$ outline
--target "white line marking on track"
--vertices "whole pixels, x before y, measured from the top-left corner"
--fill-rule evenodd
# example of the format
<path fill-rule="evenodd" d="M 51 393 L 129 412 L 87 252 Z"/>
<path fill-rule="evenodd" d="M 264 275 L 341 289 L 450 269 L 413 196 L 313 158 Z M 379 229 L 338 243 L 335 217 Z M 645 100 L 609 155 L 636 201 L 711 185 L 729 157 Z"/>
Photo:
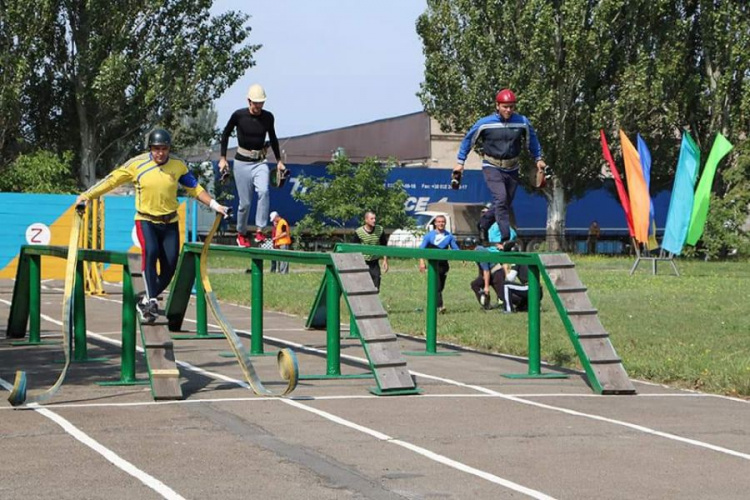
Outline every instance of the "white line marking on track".
<path fill-rule="evenodd" d="M 279 401 L 316 414 L 341 425 L 346 426 L 382 440 L 393 443 L 411 451 L 460 471 L 468 473 L 512 490 L 540 500 L 554 500 L 554 498 L 543 493 L 502 478 L 492 474 L 461 463 L 439 454 L 404 441 L 398 440 L 374 430 L 354 423 L 326 412 L 309 407 L 297 401 L 279 398 L 266 398 Z M 179 365 L 189 370 L 214 378 L 234 383 L 250 390 L 250 386 L 246 382 L 220 374 L 201 369 L 188 363 L 178 361 Z M 113 344 L 121 345 L 119 341 L 102 336 L 87 330 L 87 334 L 102 341 Z M 55 323 L 62 323 L 57 320 L 43 314 L 41 315 L 45 320 Z M 137 347 L 138 351 L 143 352 L 142 347 Z"/>
<path fill-rule="evenodd" d="M 44 406 L 50 408 L 111 408 L 160 406 L 169 405 L 185 405 L 210 403 L 255 402 L 277 401 L 275 397 L 251 396 L 253 397 L 203 398 L 183 400 L 148 401 L 128 402 L 96 403 L 49 403 Z M 290 399 L 301 402 L 311 401 L 358 400 L 367 400 L 387 402 L 389 399 L 367 394 L 365 395 L 340 395 L 287 397 Z M 497 397 L 491 394 L 469 393 L 447 393 L 445 394 L 423 394 L 412 396 L 404 396 L 399 400 L 440 399 L 472 399 L 493 398 Z M 602 396 L 589 394 L 540 394 L 532 393 L 528 394 L 520 393 L 514 395 L 515 397 L 546 398 L 568 397 L 573 398 L 601 398 Z M 712 395 L 672 394 L 647 394 L 639 397 L 709 397 Z M 0 411 L 17 411 L 17 408 L 5 406 L 0 407 Z M 227 381 L 239 385 L 242 381 L 231 379 Z M 207 376 L 214 378 L 212 373 L 208 372 Z"/>
<path fill-rule="evenodd" d="M 487 472 L 477 469 L 421 447 L 392 437 L 364 426 L 352 422 L 332 414 L 303 404 L 298 401 L 287 399 L 279 400 L 284 403 L 317 415 L 333 422 L 363 433 L 382 441 L 397 445 L 437 462 L 455 469 L 481 478 L 504 487 L 526 495 L 533 498 L 546 500 L 554 498 L 545 494 Z"/>
<path fill-rule="evenodd" d="M 48 409 L 36 404 L 32 404 L 27 407 L 52 421 L 61 427 L 64 431 L 83 444 L 99 454 L 115 466 L 130 475 L 134 477 L 153 490 L 164 498 L 170 500 L 184 500 L 186 499 L 165 484 L 154 477 L 138 468 L 83 432 L 66 419 Z M 10 391 L 14 386 L 0 377 L 0 384 L 6 389 Z"/>
<path fill-rule="evenodd" d="M 586 418 L 628 428 L 640 432 L 691 445 L 747 460 L 750 460 L 750 454 L 740 452 L 708 443 L 653 429 L 628 422 L 554 406 L 530 400 L 514 395 L 506 394 L 487 388 L 441 377 L 434 376 L 419 372 L 411 371 L 415 375 L 447 384 L 470 389 L 482 393 L 526 405 L 562 413 L 573 416 Z M 186 363 L 180 362 L 181 366 L 208 376 L 235 383 L 244 387 L 249 387 L 245 382 L 204 370 Z M 310 352 L 325 354 L 325 351 L 277 338 L 265 337 L 269 340 Z M 341 353 L 341 357 L 362 363 L 368 363 L 365 359 Z M 92 335 L 104 341 L 119 345 L 119 341 L 99 336 L 92 331 Z M 59 325 L 60 322 L 42 314 L 43 318 Z M 213 328 L 218 328 L 218 325 L 208 324 Z M 236 330 L 241 333 L 249 333 L 242 330 Z M 195 320 L 185 319 L 195 324 Z M 139 351 L 143 350 L 139 347 Z"/>
<path fill-rule="evenodd" d="M 744 453 L 692 439 L 673 434 L 660 431 L 636 424 L 592 414 L 532 401 L 515 396 L 501 393 L 484 387 L 467 384 L 452 380 L 425 374 L 417 374 L 417 375 L 450 384 L 472 389 L 504 399 L 517 402 L 522 404 L 550 410 L 574 416 L 582 417 L 625 427 L 641 432 L 692 445 L 708 449 L 747 460 L 750 460 L 750 454 Z"/>

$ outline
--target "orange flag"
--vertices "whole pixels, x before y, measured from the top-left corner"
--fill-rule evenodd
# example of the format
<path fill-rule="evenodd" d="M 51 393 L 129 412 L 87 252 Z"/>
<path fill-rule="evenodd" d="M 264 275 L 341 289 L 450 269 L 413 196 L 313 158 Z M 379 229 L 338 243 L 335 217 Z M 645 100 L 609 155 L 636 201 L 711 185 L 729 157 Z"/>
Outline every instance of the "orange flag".
<path fill-rule="evenodd" d="M 621 144 L 624 162 L 634 228 L 636 241 L 648 244 L 649 237 L 648 230 L 649 226 L 650 202 L 650 198 L 648 188 L 644 178 L 639 153 L 621 129 L 620 134 Z"/>

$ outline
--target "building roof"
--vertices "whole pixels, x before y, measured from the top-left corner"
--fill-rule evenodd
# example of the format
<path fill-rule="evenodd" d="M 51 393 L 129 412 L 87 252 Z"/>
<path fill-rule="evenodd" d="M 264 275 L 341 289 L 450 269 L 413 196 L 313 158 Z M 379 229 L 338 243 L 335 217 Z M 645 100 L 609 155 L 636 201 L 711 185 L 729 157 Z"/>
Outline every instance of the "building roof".
<path fill-rule="evenodd" d="M 430 158 L 430 119 L 426 112 L 422 111 L 360 124 L 279 139 L 280 146 L 285 163 L 296 164 L 328 164 L 337 148 L 343 148 L 347 156 L 356 163 L 370 157 L 388 158 L 393 156 L 402 164 L 410 164 L 427 165 Z M 237 148 L 230 148 L 227 152 L 227 158 L 232 160 Z M 215 161 L 219 159 L 219 151 L 213 151 L 209 158 Z"/>

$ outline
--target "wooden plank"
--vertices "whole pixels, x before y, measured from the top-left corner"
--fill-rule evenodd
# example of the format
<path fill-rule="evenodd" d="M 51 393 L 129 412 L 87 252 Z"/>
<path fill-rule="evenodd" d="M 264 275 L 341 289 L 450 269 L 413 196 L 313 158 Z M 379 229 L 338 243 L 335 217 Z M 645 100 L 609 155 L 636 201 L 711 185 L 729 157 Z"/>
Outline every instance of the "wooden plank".
<path fill-rule="evenodd" d="M 547 269 L 559 268 L 564 267 L 574 267 L 575 265 L 570 259 L 568 255 L 563 253 L 558 254 L 539 254 L 540 259 Z"/>
<path fill-rule="evenodd" d="M 609 336 L 610 335 L 606 332 L 591 332 L 593 333 L 589 333 L 577 334 L 577 335 L 579 339 L 594 338 L 608 338 Z"/>
<path fill-rule="evenodd" d="M 613 347 L 609 338 L 597 338 L 588 337 L 584 338 L 580 338 L 581 345 L 592 363 L 597 361 L 610 360 L 620 360 Z"/>
<path fill-rule="evenodd" d="M 587 287 L 583 286 L 579 287 L 573 286 L 565 287 L 567 286 L 556 286 L 555 289 L 558 293 L 559 294 L 578 293 L 587 291 Z"/>
<path fill-rule="evenodd" d="M 165 369 L 151 370 L 151 377 L 179 377 L 179 370 L 175 368 L 176 369 Z"/>
<path fill-rule="evenodd" d="M 608 365 L 591 365 L 601 386 L 603 394 L 634 394 L 636 391 L 626 372 L 621 364 L 612 364 Z"/>
<path fill-rule="evenodd" d="M 171 335 L 167 328 L 166 322 L 158 322 L 160 323 L 146 324 L 142 324 L 141 326 L 143 337 L 147 344 L 153 343 L 156 344 L 163 344 L 172 341 Z"/>
<path fill-rule="evenodd" d="M 597 315 L 598 311 L 595 309 L 567 309 L 567 314 L 570 316 L 593 315 Z"/>
<path fill-rule="evenodd" d="M 560 297 L 566 310 L 594 310 L 593 306 L 586 292 L 579 292 L 575 293 L 562 294 Z"/>
<path fill-rule="evenodd" d="M 576 332 L 582 335 L 589 333 L 599 333 L 607 331 L 602 324 L 598 315 L 579 315 L 577 316 L 568 316 Z"/>
<path fill-rule="evenodd" d="M 167 348 L 153 348 L 145 350 L 148 359 L 149 371 L 165 369 L 175 369 L 175 359 L 173 349 Z"/>
<path fill-rule="evenodd" d="M 339 273 L 343 273 L 360 272 L 364 270 L 369 272 L 369 268 L 365 262 L 361 253 L 331 253 L 331 257 Z"/>
<path fill-rule="evenodd" d="M 548 270 L 548 274 L 556 289 L 573 288 L 585 288 L 576 272 L 575 268 L 564 268 L 562 269 L 556 269 Z"/>
<path fill-rule="evenodd" d="M 378 380 L 379 386 L 382 390 L 405 389 L 411 389 L 415 388 L 414 382 L 406 366 L 398 366 L 396 367 L 391 367 L 376 369 L 375 368 L 374 373 Z"/>
<path fill-rule="evenodd" d="M 373 293 L 378 293 L 378 291 L 375 287 L 369 272 L 360 272 L 358 273 L 354 273 L 340 274 L 339 276 L 343 290 L 348 294 Z"/>
<path fill-rule="evenodd" d="M 183 399 L 180 383 L 178 378 L 168 377 L 170 378 L 159 377 L 155 378 L 152 378 L 151 385 L 152 383 L 152 390 L 155 400 L 179 400 Z"/>
<path fill-rule="evenodd" d="M 381 317 L 377 318 L 373 318 L 357 319 L 356 322 L 360 334 L 363 339 L 367 341 L 371 341 L 387 337 L 385 338 L 395 337 L 392 330 L 390 323 L 387 317 Z"/>
<path fill-rule="evenodd" d="M 144 347 L 147 349 L 161 348 L 164 349 L 170 349 L 174 347 L 173 341 L 161 342 L 157 340 L 149 340 L 147 338 Z"/>
<path fill-rule="evenodd" d="M 386 365 L 405 364 L 406 360 L 401 353 L 398 341 L 395 337 L 392 342 L 384 342 L 368 343 L 367 348 L 368 356 L 371 364 L 378 367 Z"/>
<path fill-rule="evenodd" d="M 352 313 L 356 318 L 365 317 L 379 317 L 384 315 L 387 316 L 387 313 L 383 307 L 382 303 L 377 295 L 372 296 L 368 295 L 366 296 L 357 296 L 347 297 L 348 302 Z"/>

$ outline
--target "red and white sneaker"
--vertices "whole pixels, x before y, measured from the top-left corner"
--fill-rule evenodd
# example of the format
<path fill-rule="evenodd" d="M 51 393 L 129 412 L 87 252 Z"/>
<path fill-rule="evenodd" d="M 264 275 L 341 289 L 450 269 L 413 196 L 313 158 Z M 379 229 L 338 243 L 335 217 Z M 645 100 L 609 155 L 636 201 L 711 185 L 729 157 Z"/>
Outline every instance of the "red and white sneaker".
<path fill-rule="evenodd" d="M 255 243 L 262 243 L 267 239 L 265 235 L 261 232 L 256 232 L 254 239 Z"/>
<path fill-rule="evenodd" d="M 244 234 L 238 234 L 236 240 L 237 245 L 241 247 L 250 247 L 251 245 L 250 241 L 246 238 Z"/>

